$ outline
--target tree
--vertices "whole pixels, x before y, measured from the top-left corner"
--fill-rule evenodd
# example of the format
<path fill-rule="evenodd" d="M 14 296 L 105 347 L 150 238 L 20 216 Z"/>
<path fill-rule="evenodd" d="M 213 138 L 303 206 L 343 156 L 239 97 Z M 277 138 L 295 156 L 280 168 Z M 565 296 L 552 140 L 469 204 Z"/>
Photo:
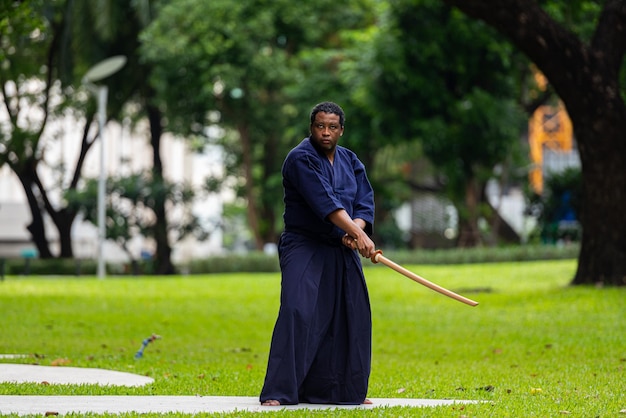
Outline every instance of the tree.
<path fill-rule="evenodd" d="M 52 196 L 59 194 L 59 190 L 76 190 L 87 154 L 95 140 L 95 136 L 89 134 L 89 127 L 95 113 L 93 108 L 86 111 L 86 124 L 83 130 L 75 166 L 71 172 L 57 162 L 47 159 L 46 150 L 57 139 L 50 129 L 50 121 L 71 113 L 76 104 L 72 89 L 60 81 L 67 74 L 62 52 L 67 26 L 65 3 L 53 3 L 36 0 L 19 2 L 4 2 L 0 24 L 0 35 L 4 44 L 0 54 L 0 74 L 1 96 L 5 113 L 0 131 L 0 166 L 7 165 L 16 175 L 23 187 L 31 215 L 31 222 L 27 228 L 41 258 L 73 257 L 71 230 L 77 212 Z M 44 217 L 47 213 L 58 231 L 60 247 L 59 253 L 55 255 L 50 249 L 49 234 L 44 225 Z M 53 183 L 42 172 L 45 166 L 51 167 L 55 174 Z"/>
<path fill-rule="evenodd" d="M 156 1 L 142 0 L 131 2 L 103 1 L 84 1 L 76 2 L 69 0 L 68 15 L 72 17 L 73 25 L 67 29 L 72 36 L 72 43 L 68 46 L 67 53 L 76 64 L 73 72 L 74 80 L 82 76 L 82 69 L 109 56 L 121 54 L 128 58 L 128 62 L 121 72 L 111 77 L 110 83 L 114 83 L 116 95 L 110 100 L 117 107 L 110 117 L 119 119 L 122 106 L 128 103 L 138 104 L 137 112 L 133 117 L 147 119 L 149 127 L 149 139 L 153 154 L 150 180 L 155 191 L 167 187 L 163 172 L 163 163 L 161 153 L 161 143 L 163 134 L 166 130 L 165 117 L 155 98 L 156 92 L 150 78 L 152 67 L 141 61 L 139 50 L 139 34 L 151 21 L 156 12 Z M 155 261 L 155 274 L 171 274 L 176 271 L 171 259 L 172 250 L 170 242 L 167 210 L 168 196 L 165 192 L 150 197 L 150 208 L 154 213 L 154 222 L 150 224 L 151 231 L 148 235 L 154 238 L 156 244 Z"/>
<path fill-rule="evenodd" d="M 95 99 L 85 103 L 81 79 L 89 67 L 105 58 L 119 54 L 128 56 L 128 63 L 121 72 L 102 82 L 114 87 L 108 101 L 107 116 L 111 119 L 120 118 L 121 110 L 127 102 L 139 104 L 136 118 L 147 118 L 150 128 L 150 140 L 153 150 L 153 161 L 150 179 L 154 190 L 161 190 L 168 187 L 164 178 L 160 147 L 164 127 L 163 114 L 154 101 L 154 89 L 149 83 L 150 67 L 140 62 L 137 50 L 139 44 L 138 34 L 150 20 L 154 11 L 153 2 L 142 0 L 131 2 L 60 1 L 56 2 L 31 0 L 20 2 L 7 2 L 0 23 L 3 45 L 3 64 L 0 70 L 3 100 L 7 115 L 7 123 L 0 132 L 0 165 L 7 164 L 16 174 L 23 185 L 33 220 L 28 228 L 42 258 L 54 257 L 49 247 L 48 233 L 44 227 L 44 214 L 50 216 L 59 233 L 60 257 L 72 257 L 71 228 L 79 209 L 77 205 L 67 205 L 65 200 L 50 198 L 52 191 L 59 196 L 74 194 L 79 188 L 83 165 L 89 150 L 98 137 L 90 127 L 94 121 Z M 47 128 L 49 120 L 73 111 L 74 118 L 85 122 L 75 168 L 69 177 L 65 172 L 66 167 L 54 167 L 58 176 L 53 185 L 41 178 L 42 166 L 51 164 L 45 158 L 46 145 L 55 140 Z M 161 275 L 174 272 L 169 241 L 169 230 L 166 210 L 168 193 L 156 193 L 149 199 L 155 220 L 151 225 L 150 235 L 156 240 L 155 272 Z M 42 115 L 39 120 L 28 115 L 38 114 Z"/>
<path fill-rule="evenodd" d="M 197 241 L 202 241 L 208 238 L 208 233 L 195 215 L 188 210 L 196 195 L 196 191 L 189 185 L 167 181 L 161 182 L 152 182 L 152 174 L 149 169 L 144 172 L 127 176 L 117 175 L 110 177 L 107 182 L 106 201 L 106 210 L 107 238 L 117 243 L 122 250 L 126 253 L 131 263 L 133 274 L 139 274 L 139 262 L 136 255 L 131 250 L 129 244 L 137 235 L 154 239 L 155 230 L 154 226 L 156 215 L 153 209 L 155 200 L 168 201 L 168 213 L 175 214 L 174 221 L 168 223 L 168 234 L 174 243 L 178 243 L 188 236 L 193 235 Z M 89 179 L 81 191 L 71 191 L 65 196 L 69 204 L 84 213 L 84 219 L 95 224 L 97 220 L 97 179 Z"/>
<path fill-rule="evenodd" d="M 161 99 L 161 105 L 168 115 L 168 128 L 185 135 L 197 135 L 219 143 L 227 152 L 228 180 L 233 181 L 240 196 L 244 198 L 250 228 L 254 236 L 254 247 L 261 250 L 266 242 L 276 242 L 279 231 L 282 195 L 280 173 L 281 162 L 289 148 L 307 132 L 306 116 L 313 100 L 310 96 L 304 104 L 291 99 L 290 93 L 311 77 L 332 78 L 334 68 L 327 68 L 325 74 L 314 74 L 304 66 L 302 57 L 315 48 L 339 47 L 341 39 L 339 35 L 344 28 L 361 26 L 369 3 L 364 0 L 354 0 L 338 9 L 331 0 L 295 3 L 287 0 L 237 2 L 229 0 L 178 0 L 167 5 L 159 12 L 159 17 L 143 34 L 143 57 L 157 68 L 152 79 Z M 218 124 L 226 133 L 218 138 L 207 135 L 207 125 Z M 306 129 L 293 129 L 299 125 Z"/>
<path fill-rule="evenodd" d="M 576 34 L 558 20 L 558 13 L 549 14 L 546 8 L 532 0 L 441 0 L 447 4 L 455 6 L 472 17 L 483 20 L 506 36 L 531 59 L 546 77 L 565 105 L 572 121 L 581 161 L 582 175 L 582 204 L 580 216 L 583 233 L 577 271 L 571 284 L 590 284 L 597 283 L 620 286 L 626 285 L 626 224 L 623 220 L 623 214 L 626 209 L 626 169 L 626 112 L 624 82 L 626 43 L 626 2 L 622 0 L 606 0 L 600 8 L 599 3 L 590 1 L 577 1 L 567 7 L 576 11 L 600 9 L 591 20 L 587 14 L 582 16 L 597 23 L 589 39 L 585 39 L 584 34 Z"/>
<path fill-rule="evenodd" d="M 377 77 L 372 84 L 372 95 L 379 104 L 376 108 L 378 123 L 373 129 L 393 142 L 416 141 L 420 143 L 425 156 L 432 162 L 445 182 L 441 188 L 459 211 L 459 231 L 458 246 L 473 246 L 483 244 L 483 239 L 477 223 L 489 208 L 483 191 L 488 179 L 494 176 L 494 167 L 509 158 L 518 146 L 523 120 L 518 79 L 524 61 L 515 55 L 510 44 L 502 40 L 493 40 L 493 30 L 482 23 L 471 20 L 456 10 L 433 0 L 392 0 L 381 31 L 376 41 L 376 55 L 372 64 Z"/>

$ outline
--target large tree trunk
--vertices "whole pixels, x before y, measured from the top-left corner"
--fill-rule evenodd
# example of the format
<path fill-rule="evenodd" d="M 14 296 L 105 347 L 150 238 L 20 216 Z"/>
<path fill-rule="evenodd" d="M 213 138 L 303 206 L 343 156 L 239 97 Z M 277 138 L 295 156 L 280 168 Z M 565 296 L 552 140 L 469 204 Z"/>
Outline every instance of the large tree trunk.
<path fill-rule="evenodd" d="M 588 120 L 581 129 L 575 130 L 580 146 L 583 188 L 582 210 L 580 215 L 583 233 L 577 273 L 573 281 L 574 284 L 591 284 L 626 285 L 626 223 L 623 218 L 626 208 L 626 111 L 609 111 L 606 98 L 596 98 L 596 110 L 604 109 L 608 113 L 612 113 L 611 120 L 595 123 L 597 116 L 589 115 Z"/>
<path fill-rule="evenodd" d="M 507 36 L 532 60 L 548 79 L 565 104 L 572 121 L 582 163 L 583 197 L 581 220 L 583 235 L 577 271 L 572 284 L 593 284 L 626 285 L 626 222 L 622 221 L 626 208 L 626 107 L 620 93 L 619 74 L 626 50 L 626 3 L 622 0 L 606 0 L 596 30 L 589 45 L 583 43 L 571 32 L 555 22 L 533 0 L 442 0 L 448 4 L 457 7 L 469 15 L 485 21 Z"/>

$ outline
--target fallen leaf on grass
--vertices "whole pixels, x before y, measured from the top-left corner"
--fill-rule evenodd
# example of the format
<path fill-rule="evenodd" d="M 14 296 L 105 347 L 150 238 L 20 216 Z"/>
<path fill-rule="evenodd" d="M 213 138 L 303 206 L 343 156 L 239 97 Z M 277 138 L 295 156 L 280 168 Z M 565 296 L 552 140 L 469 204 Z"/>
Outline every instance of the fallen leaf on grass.
<path fill-rule="evenodd" d="M 71 363 L 71 360 L 64 358 L 57 358 L 51 362 L 51 366 L 63 366 Z"/>

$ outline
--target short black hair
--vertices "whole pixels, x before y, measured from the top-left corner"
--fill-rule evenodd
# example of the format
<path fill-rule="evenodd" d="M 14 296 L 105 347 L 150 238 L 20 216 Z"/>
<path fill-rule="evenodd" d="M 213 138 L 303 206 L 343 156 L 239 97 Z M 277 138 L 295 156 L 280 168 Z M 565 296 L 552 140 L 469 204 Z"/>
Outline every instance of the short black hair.
<path fill-rule="evenodd" d="M 310 116 L 310 121 L 312 125 L 315 120 L 317 113 L 321 112 L 338 115 L 340 119 L 340 123 L 341 127 L 344 127 L 345 117 L 344 111 L 337 103 L 331 102 L 326 101 L 318 104 L 312 109 Z"/>

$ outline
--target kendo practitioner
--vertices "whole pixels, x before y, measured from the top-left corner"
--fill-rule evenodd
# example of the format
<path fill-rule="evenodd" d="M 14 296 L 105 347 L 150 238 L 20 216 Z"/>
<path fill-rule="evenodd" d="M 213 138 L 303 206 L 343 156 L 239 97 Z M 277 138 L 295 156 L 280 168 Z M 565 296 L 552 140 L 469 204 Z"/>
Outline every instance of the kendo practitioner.
<path fill-rule="evenodd" d="M 289 405 L 301 403 L 353 405 L 371 402 L 366 398 L 371 365 L 371 313 L 368 293 L 359 255 L 370 258 L 375 252 L 375 244 L 371 239 L 374 217 L 373 191 L 364 166 L 355 153 L 337 144 L 344 131 L 344 112 L 340 106 L 331 102 L 323 102 L 314 107 L 310 115 L 310 135 L 288 153 L 282 168 L 284 195 L 284 229 L 278 244 L 281 273 L 280 308 L 273 332 L 265 381 L 260 396 L 260 402 L 266 406 Z"/>

